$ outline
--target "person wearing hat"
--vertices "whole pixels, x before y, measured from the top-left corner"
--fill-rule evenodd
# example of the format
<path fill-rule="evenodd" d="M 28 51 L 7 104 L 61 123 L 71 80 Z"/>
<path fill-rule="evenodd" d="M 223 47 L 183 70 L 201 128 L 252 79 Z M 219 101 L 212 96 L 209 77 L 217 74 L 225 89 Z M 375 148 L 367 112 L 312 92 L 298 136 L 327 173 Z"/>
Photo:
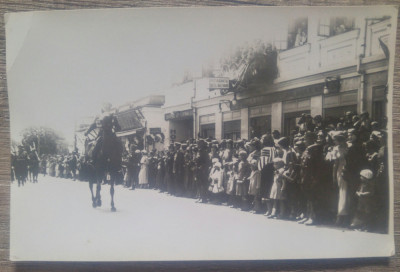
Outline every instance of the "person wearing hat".
<path fill-rule="evenodd" d="M 379 167 L 376 173 L 375 178 L 377 186 L 376 187 L 376 206 L 377 216 L 376 220 L 377 222 L 376 226 L 379 231 L 386 233 L 388 232 L 389 212 L 389 184 L 388 161 L 387 134 L 386 131 L 381 131 L 380 142 L 377 159 Z"/>
<path fill-rule="evenodd" d="M 236 200 L 238 204 L 238 207 L 242 209 L 242 210 L 246 210 L 250 207 L 247 207 L 246 202 L 247 198 L 248 186 L 248 177 L 250 176 L 251 170 L 250 165 L 247 160 L 247 152 L 243 150 L 239 152 L 239 156 L 238 171 L 236 185 Z"/>
<path fill-rule="evenodd" d="M 211 197 L 213 202 L 217 204 L 220 204 L 221 200 L 220 196 L 223 191 L 224 193 L 223 180 L 223 173 L 221 169 L 221 164 L 218 160 L 214 160 L 213 166 L 210 171 L 209 178 L 209 186 L 208 190 L 210 191 L 210 195 Z"/>
<path fill-rule="evenodd" d="M 148 174 L 149 184 L 149 188 L 154 189 L 155 189 L 156 180 L 157 168 L 157 164 L 156 149 L 154 149 L 150 151 L 148 158 L 149 162 L 148 167 Z"/>
<path fill-rule="evenodd" d="M 344 129 L 348 129 L 353 128 L 353 124 L 352 119 L 354 114 L 350 111 L 347 111 L 345 114 L 343 125 Z"/>
<path fill-rule="evenodd" d="M 112 107 L 111 103 L 107 102 L 102 104 L 101 115 L 97 116 L 93 122 L 84 134 L 87 137 L 93 130 L 98 129 L 98 132 L 95 140 L 93 140 L 90 149 L 91 158 L 95 165 L 99 153 L 102 148 L 102 155 L 105 160 L 111 159 L 113 152 L 120 151 L 122 156 L 122 143 L 120 139 L 116 136 L 116 132 L 119 132 L 121 129 L 117 118 L 112 111 L 111 112 Z M 104 140 L 107 144 L 103 145 Z M 103 139 L 107 137 L 107 140 Z"/>
<path fill-rule="evenodd" d="M 323 130 L 324 128 L 323 120 L 321 115 L 316 115 L 313 119 L 314 124 L 315 126 L 314 130 L 316 131 Z"/>
<path fill-rule="evenodd" d="M 232 161 L 233 153 L 233 141 L 230 139 L 226 141 L 226 147 L 223 151 L 221 158 L 222 160 L 222 164 L 223 166 L 228 162 Z"/>
<path fill-rule="evenodd" d="M 373 172 L 369 169 L 364 169 L 360 171 L 360 177 L 361 183 L 358 190 L 357 189 L 356 196 L 358 197 L 358 201 L 356 214 L 352 221 L 350 228 L 356 229 L 369 230 L 372 224 L 373 214 L 375 212 L 374 207 L 376 206 L 375 189 L 376 186 Z"/>
<path fill-rule="evenodd" d="M 279 131 L 278 130 L 274 130 L 272 133 L 272 138 L 273 136 L 274 143 L 278 143 L 276 142 L 280 139 L 281 135 Z"/>
<path fill-rule="evenodd" d="M 70 168 L 73 180 L 74 182 L 76 179 L 76 175 L 78 160 L 76 151 L 73 151 L 68 161 L 69 167 Z"/>
<path fill-rule="evenodd" d="M 218 152 L 218 145 L 216 144 L 212 144 L 211 147 L 210 151 L 209 156 L 211 160 L 215 159 L 219 159 L 217 160 L 220 161 L 220 158 Z"/>
<path fill-rule="evenodd" d="M 15 160 L 15 164 L 14 169 L 16 178 L 18 182 L 19 187 L 24 185 L 26 181 L 28 173 L 28 157 L 22 145 L 18 145 L 18 153 Z"/>
<path fill-rule="evenodd" d="M 249 200 L 253 213 L 257 213 L 261 212 L 260 208 L 260 203 L 261 199 L 260 198 L 261 194 L 260 190 L 261 186 L 261 173 L 258 169 L 258 161 L 253 159 L 250 163 L 251 171 L 249 178 L 249 191 L 248 189 Z"/>
<path fill-rule="evenodd" d="M 227 201 L 228 205 L 234 208 L 236 204 L 235 200 L 236 192 L 236 168 L 236 162 L 232 161 L 232 162 L 227 162 L 224 168 L 225 172 L 226 186 L 226 193 L 228 198 Z"/>
<path fill-rule="evenodd" d="M 261 154 L 261 143 L 259 139 L 258 138 L 254 138 L 249 144 L 249 151 L 248 162 L 251 163 L 251 161 L 255 160 L 258 162 L 259 159 Z"/>
<path fill-rule="evenodd" d="M 269 216 L 272 211 L 271 201 L 270 203 L 269 199 L 271 187 L 273 183 L 274 172 L 273 165 L 273 161 L 277 156 L 274 140 L 271 134 L 264 134 L 261 139 L 262 145 L 263 146 L 260 152 L 260 157 L 258 161 L 258 168 L 261 173 L 261 183 L 260 187 L 261 193 L 261 198 L 263 202 L 267 204 L 267 211 L 264 215 Z"/>
<path fill-rule="evenodd" d="M 183 166 L 184 172 L 184 176 L 183 180 L 184 184 L 184 194 L 188 197 L 194 197 L 193 181 L 194 177 L 193 168 L 193 157 L 194 155 L 192 146 L 191 146 L 185 150 L 184 151 L 184 168 Z"/>
<path fill-rule="evenodd" d="M 344 174 L 345 169 L 346 165 L 346 160 L 348 149 L 345 135 L 340 131 L 336 131 L 338 132 L 333 133 L 333 140 L 335 145 L 331 152 L 331 156 L 333 163 L 333 182 L 337 185 L 338 189 L 338 198 L 337 209 L 336 226 L 345 226 L 349 218 L 350 212 L 350 200 L 349 184 L 347 178 Z"/>
<path fill-rule="evenodd" d="M 281 137 L 277 142 L 277 147 L 281 152 L 281 156 L 280 156 L 283 160 L 285 164 L 287 164 L 293 154 L 293 150 L 290 149 L 289 144 L 289 139 L 286 137 Z"/>
<path fill-rule="evenodd" d="M 162 152 L 157 159 L 157 165 L 156 184 L 156 188 L 160 190 L 160 192 L 164 192 L 166 191 L 166 187 L 164 183 L 165 173 L 165 161 L 166 157 Z"/>
<path fill-rule="evenodd" d="M 360 114 L 360 127 L 361 127 L 365 128 L 365 130 L 370 132 L 371 130 L 371 121 L 369 117 L 369 113 L 365 111 Z"/>
<path fill-rule="evenodd" d="M 349 197 L 350 204 L 349 207 L 350 217 L 353 217 L 355 212 L 357 200 L 356 192 L 360 184 L 360 179 L 359 175 L 360 171 L 364 168 L 367 163 L 365 151 L 359 137 L 358 132 L 353 128 L 347 129 L 347 147 L 346 164 L 343 171 L 343 175 L 348 183 Z"/>
<path fill-rule="evenodd" d="M 317 143 L 316 142 L 316 134 L 309 131 L 304 134 L 304 141 L 306 148 L 301 157 L 300 162 L 300 166 L 301 170 L 300 174 L 301 178 L 300 183 L 306 199 L 307 205 L 307 209 L 306 214 L 299 216 L 303 219 L 298 222 L 307 225 L 314 225 L 318 219 L 317 217 L 319 201 L 320 197 L 319 196 L 321 188 L 321 183 L 325 174 L 325 170 L 323 150 L 323 146 Z"/>
<path fill-rule="evenodd" d="M 176 150 L 174 156 L 173 171 L 174 175 L 175 189 L 175 193 L 178 197 L 183 195 L 184 185 L 184 180 L 183 182 L 184 176 L 184 153 L 182 149 L 181 148 L 181 144 L 179 143 L 175 143 Z"/>
<path fill-rule="evenodd" d="M 142 155 L 139 149 L 137 149 L 135 145 L 131 145 L 130 150 L 128 157 L 127 169 L 128 177 L 127 176 L 128 181 L 127 185 L 130 186 L 130 190 L 135 190 L 135 189 L 138 185 L 139 181 L 140 163 L 142 156 Z"/>
<path fill-rule="evenodd" d="M 280 158 L 276 158 L 273 160 L 274 170 L 275 170 L 274 177 L 274 182 L 271 188 L 270 197 L 270 198 L 272 202 L 272 209 L 271 214 L 266 217 L 270 218 L 274 218 L 278 217 L 278 212 L 279 212 L 284 215 L 285 204 L 284 199 L 285 201 L 285 198 L 282 194 L 282 189 L 284 185 L 284 181 L 283 176 L 285 164 L 283 160 Z M 278 204 L 279 206 L 280 211 L 278 211 Z"/>
<path fill-rule="evenodd" d="M 175 150 L 174 149 L 174 145 L 170 145 L 166 155 L 165 162 L 165 176 L 164 183 L 166 187 L 168 194 L 172 194 L 171 195 L 175 193 L 174 189 L 174 175 L 173 170 Z"/>
<path fill-rule="evenodd" d="M 205 143 L 201 138 L 198 142 L 198 150 L 194 160 L 194 164 L 195 172 L 194 174 L 197 193 L 196 197 L 198 197 L 197 202 L 206 203 L 208 200 L 208 180 L 209 168 L 211 164 L 211 161 L 208 155 L 208 151 L 205 147 Z"/>
<path fill-rule="evenodd" d="M 142 156 L 140 162 L 139 181 L 139 187 L 143 188 L 147 188 L 149 187 L 148 172 L 148 167 L 149 163 L 148 154 L 146 150 L 142 150 L 141 152 Z"/>

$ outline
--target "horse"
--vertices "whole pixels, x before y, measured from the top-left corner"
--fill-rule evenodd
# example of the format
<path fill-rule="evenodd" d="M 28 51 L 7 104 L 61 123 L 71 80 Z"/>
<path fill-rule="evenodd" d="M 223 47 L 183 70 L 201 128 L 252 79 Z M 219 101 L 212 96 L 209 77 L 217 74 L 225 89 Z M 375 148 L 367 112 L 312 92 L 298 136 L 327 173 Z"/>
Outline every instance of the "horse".
<path fill-rule="evenodd" d="M 106 116 L 102 121 L 102 129 L 98 130 L 97 136 L 95 132 L 91 134 L 91 137 L 96 139 L 92 140 L 88 137 L 86 143 L 86 169 L 88 172 L 89 187 L 91 192 L 92 200 L 92 205 L 94 208 L 102 206 L 101 196 L 100 194 L 101 188 L 101 184 L 104 179 L 109 179 L 111 200 L 111 211 L 115 212 L 116 210 L 114 202 L 114 194 L 115 190 L 114 187 L 116 179 L 122 167 L 122 152 L 123 148 L 122 144 L 115 134 L 112 127 L 110 119 Z M 96 182 L 96 192 L 94 195 L 93 186 Z"/>
<path fill-rule="evenodd" d="M 36 152 L 31 152 L 28 157 L 29 181 L 36 183 L 38 182 L 39 166 L 39 160 L 38 156 Z"/>

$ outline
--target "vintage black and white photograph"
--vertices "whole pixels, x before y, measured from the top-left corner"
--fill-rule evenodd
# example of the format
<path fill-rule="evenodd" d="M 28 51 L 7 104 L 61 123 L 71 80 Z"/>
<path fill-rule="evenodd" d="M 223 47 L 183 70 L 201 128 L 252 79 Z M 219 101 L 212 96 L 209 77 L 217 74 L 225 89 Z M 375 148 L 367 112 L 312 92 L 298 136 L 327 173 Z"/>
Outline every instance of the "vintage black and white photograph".
<path fill-rule="evenodd" d="M 93 9 L 61 11 L 37 11 L 6 14 L 6 52 L 11 141 L 10 260 L 15 261 L 180 261 L 203 260 L 260 260 L 385 257 L 394 255 L 393 218 L 392 108 L 394 59 L 398 10 L 392 6 L 359 7 L 238 7 Z"/>

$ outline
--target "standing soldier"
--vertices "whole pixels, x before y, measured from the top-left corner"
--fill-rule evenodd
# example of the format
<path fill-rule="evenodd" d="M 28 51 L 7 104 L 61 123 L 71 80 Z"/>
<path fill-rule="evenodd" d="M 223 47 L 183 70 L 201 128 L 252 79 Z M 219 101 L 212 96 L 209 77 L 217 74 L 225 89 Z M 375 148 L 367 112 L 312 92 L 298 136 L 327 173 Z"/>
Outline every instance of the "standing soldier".
<path fill-rule="evenodd" d="M 132 164 L 132 171 L 131 186 L 131 190 L 133 190 L 137 187 L 138 183 L 138 179 L 140 168 L 141 153 L 140 150 L 136 149 L 131 147 L 131 151 L 136 150 L 132 153 L 132 157 L 129 163 Z"/>
<path fill-rule="evenodd" d="M 72 175 L 73 180 L 75 181 L 76 179 L 76 173 L 78 160 L 77 156 L 77 152 L 75 151 L 73 151 L 71 157 L 69 161 L 69 165 Z"/>
<path fill-rule="evenodd" d="M 167 192 L 172 195 L 173 194 L 175 193 L 174 182 L 174 172 L 173 174 L 174 158 L 175 153 L 174 150 L 174 146 L 175 145 L 171 144 L 167 153 L 167 156 L 165 162 L 165 172 L 166 170 L 165 177 L 165 183 L 167 188 Z"/>
<path fill-rule="evenodd" d="M 150 152 L 149 157 L 149 170 L 148 168 L 149 174 L 148 173 L 149 183 L 149 188 L 154 189 L 156 184 L 157 166 L 157 159 L 155 154 L 155 150 L 154 149 Z"/>
<path fill-rule="evenodd" d="M 200 139 L 198 142 L 198 151 L 197 155 L 195 159 L 196 171 L 195 177 L 197 185 L 198 185 L 198 189 L 200 196 L 199 200 L 202 204 L 203 203 L 207 202 L 208 175 L 208 171 L 211 163 L 208 154 L 207 148 L 207 144 L 204 140 Z"/>
<path fill-rule="evenodd" d="M 28 171 L 28 160 L 27 155 L 23 148 L 23 146 L 19 146 L 18 149 L 18 154 L 15 161 L 15 167 L 14 167 L 16 178 L 18 181 L 18 186 L 23 186 L 26 180 Z"/>
<path fill-rule="evenodd" d="M 184 165 L 184 154 L 181 148 L 181 144 L 177 142 L 175 144 L 176 151 L 174 157 L 173 170 L 174 176 L 175 192 L 177 196 L 181 196 L 183 193 L 183 185 Z"/>
<path fill-rule="evenodd" d="M 305 197 L 307 202 L 307 212 L 306 217 L 298 223 L 305 223 L 305 225 L 315 225 L 317 218 L 317 213 L 318 197 L 324 197 L 319 195 L 319 188 L 322 177 L 324 173 L 323 164 L 324 159 L 323 154 L 323 145 L 315 143 L 316 137 L 315 133 L 309 131 L 306 132 L 304 137 L 306 148 L 304 152 L 301 157 L 301 184 L 305 193 Z"/>

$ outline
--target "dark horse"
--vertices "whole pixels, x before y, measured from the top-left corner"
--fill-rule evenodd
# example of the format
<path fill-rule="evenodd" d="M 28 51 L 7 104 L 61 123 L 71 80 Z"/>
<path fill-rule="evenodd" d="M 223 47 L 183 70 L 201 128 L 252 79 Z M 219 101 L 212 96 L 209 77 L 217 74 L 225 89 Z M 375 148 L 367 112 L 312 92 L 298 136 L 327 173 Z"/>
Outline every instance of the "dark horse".
<path fill-rule="evenodd" d="M 38 181 L 39 167 L 39 158 L 36 152 L 37 151 L 31 151 L 31 152 L 28 156 L 28 162 L 29 176 L 29 180 L 35 183 L 39 182 Z"/>
<path fill-rule="evenodd" d="M 102 181 L 110 178 L 111 211 L 116 211 L 114 203 L 114 188 L 115 182 L 122 165 L 122 144 L 115 134 L 119 127 L 117 120 L 112 114 L 108 116 L 105 116 L 90 127 L 86 135 L 90 134 L 93 137 L 92 131 L 97 127 L 99 128 L 98 133 L 92 141 L 88 137 L 86 143 L 86 148 L 87 168 L 90 172 L 89 177 L 89 185 L 92 197 L 92 205 L 94 208 L 102 205 L 100 193 Z M 93 184 L 96 183 L 96 195 L 93 191 Z"/>

